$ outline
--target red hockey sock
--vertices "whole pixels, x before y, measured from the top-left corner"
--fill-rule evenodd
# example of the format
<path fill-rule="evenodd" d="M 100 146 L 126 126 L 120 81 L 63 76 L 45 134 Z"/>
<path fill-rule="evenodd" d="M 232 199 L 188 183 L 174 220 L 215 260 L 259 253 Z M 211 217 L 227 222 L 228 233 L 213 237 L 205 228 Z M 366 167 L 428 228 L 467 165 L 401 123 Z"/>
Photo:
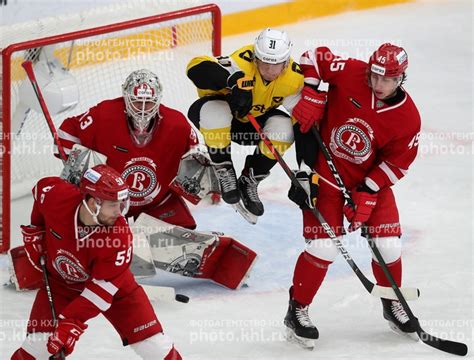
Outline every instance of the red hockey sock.
<path fill-rule="evenodd" d="M 17 349 L 13 355 L 12 354 L 11 360 L 36 360 L 36 358 L 31 355 L 24 350 L 23 348 L 18 348 L 20 349 Z"/>
<path fill-rule="evenodd" d="M 169 353 L 167 355 L 164 359 L 165 360 L 182 360 L 182 358 L 178 351 L 173 346 Z"/>
<path fill-rule="evenodd" d="M 392 287 L 389 281 L 386 277 L 379 263 L 372 259 L 372 270 L 378 285 L 388 287 Z M 399 287 L 401 286 L 402 274 L 402 262 L 400 257 L 399 259 L 387 265 L 388 268 L 396 283 Z"/>
<path fill-rule="evenodd" d="M 300 254 L 296 264 L 293 279 L 293 299 L 299 303 L 305 305 L 309 305 L 320 287 L 324 279 L 328 269 L 328 267 L 332 262 L 321 259 L 314 256 L 305 251 Z"/>

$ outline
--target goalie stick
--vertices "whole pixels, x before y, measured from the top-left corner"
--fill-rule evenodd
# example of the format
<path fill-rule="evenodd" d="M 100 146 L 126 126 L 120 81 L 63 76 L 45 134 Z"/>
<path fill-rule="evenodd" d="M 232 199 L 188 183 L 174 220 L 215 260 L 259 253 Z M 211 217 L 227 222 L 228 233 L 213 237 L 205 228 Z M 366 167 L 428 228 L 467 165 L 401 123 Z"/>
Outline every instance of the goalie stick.
<path fill-rule="evenodd" d="M 30 61 L 24 61 L 22 65 L 30 81 L 34 91 L 36 95 L 49 128 L 54 140 L 55 145 L 58 147 L 59 154 L 64 163 L 68 159 L 64 149 L 64 148 L 59 140 L 58 134 L 41 91 L 38 84 L 33 68 L 33 63 Z"/>
<path fill-rule="evenodd" d="M 389 280 L 393 290 L 408 316 L 410 321 L 415 325 L 416 331 L 421 341 L 428 345 L 445 352 L 457 355 L 464 356 L 468 353 L 468 348 L 466 344 L 449 340 L 442 339 L 429 334 L 422 329 L 418 319 L 412 312 L 405 298 L 400 289 L 395 282 L 382 256 L 375 243 L 368 235 L 366 229 L 363 228 L 364 235 L 368 242 L 384 273 Z M 311 129 L 313 134 L 315 137 L 319 147 L 322 152 L 333 175 L 344 197 L 350 206 L 355 208 L 355 205 L 342 180 L 332 160 L 332 158 L 317 129 L 313 126 Z"/>
<path fill-rule="evenodd" d="M 350 266 L 368 292 L 374 296 L 390 299 L 397 299 L 396 294 L 391 288 L 379 286 L 370 281 L 361 271 L 356 264 L 341 242 L 336 236 L 332 229 L 318 210 L 314 208 L 309 209 L 319 221 L 324 229 L 336 246 L 346 261 Z M 293 185 L 301 188 L 301 185 L 294 174 L 274 146 L 270 139 L 266 136 L 257 120 L 252 115 L 248 114 L 247 117 L 254 127 L 265 144 L 275 157 L 275 158 L 281 166 L 286 174 L 290 179 Z M 419 295 L 418 289 L 413 289 L 408 288 L 402 289 L 407 299 L 416 299 Z"/>

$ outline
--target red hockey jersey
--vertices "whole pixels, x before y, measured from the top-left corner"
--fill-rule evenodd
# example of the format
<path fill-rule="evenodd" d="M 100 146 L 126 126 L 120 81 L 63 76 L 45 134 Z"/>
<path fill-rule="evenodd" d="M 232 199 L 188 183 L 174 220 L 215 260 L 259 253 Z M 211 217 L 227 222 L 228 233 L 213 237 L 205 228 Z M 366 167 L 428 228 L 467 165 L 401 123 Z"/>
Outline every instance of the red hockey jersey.
<path fill-rule="evenodd" d="M 48 177 L 40 180 L 33 189 L 34 204 L 31 216 L 31 224 L 45 227 L 45 238 L 47 261 L 46 267 L 49 273 L 50 282 L 55 291 L 67 297 L 72 292 L 82 293 L 72 301 L 61 314 L 66 318 L 72 318 L 85 321 L 108 309 L 112 305 L 113 297 L 117 294 L 122 296 L 132 292 L 138 286 L 129 269 L 132 257 L 133 236 L 128 225 L 123 217 L 119 217 L 113 226 L 83 226 L 79 221 L 79 209 L 82 202 L 83 196 L 77 187 L 57 177 Z"/>
<path fill-rule="evenodd" d="M 129 215 L 134 215 L 147 209 L 158 205 L 166 200 L 169 194 L 169 184 L 176 176 L 181 158 L 192 146 L 198 143 L 197 135 L 182 113 L 161 104 L 159 111 L 162 117 L 156 129 L 150 142 L 144 147 L 137 147 L 130 136 L 126 118 L 124 98 L 103 101 L 84 114 L 64 120 L 58 132 L 59 137 L 68 155 L 75 142 L 108 156 L 107 164 L 119 171 L 130 187 L 130 208 Z"/>
<path fill-rule="evenodd" d="M 367 185 L 375 191 L 392 185 L 405 175 L 410 165 L 416 157 L 420 130 L 420 118 L 417 108 L 409 95 L 403 89 L 403 99 L 394 105 L 388 105 L 375 97 L 368 84 L 367 63 L 356 59 L 343 59 L 336 56 L 327 47 L 320 47 L 301 55 L 301 68 L 304 74 L 306 83 L 316 85 L 321 80 L 329 84 L 328 101 L 325 115 L 320 125 L 320 132 L 324 142 L 331 152 L 335 165 L 349 190 L 365 181 Z M 331 174 L 321 153 L 315 166 L 322 174 L 332 180 Z"/>

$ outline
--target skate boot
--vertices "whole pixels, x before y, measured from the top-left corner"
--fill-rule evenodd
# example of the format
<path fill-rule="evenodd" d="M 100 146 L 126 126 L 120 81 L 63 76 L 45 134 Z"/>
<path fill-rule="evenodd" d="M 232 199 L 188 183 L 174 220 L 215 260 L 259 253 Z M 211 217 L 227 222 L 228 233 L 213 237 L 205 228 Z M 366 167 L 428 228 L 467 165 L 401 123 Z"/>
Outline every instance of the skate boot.
<path fill-rule="evenodd" d="M 409 318 L 399 301 L 387 299 L 381 299 L 383 307 L 383 314 L 384 318 L 388 321 L 389 327 L 395 332 L 404 336 L 406 336 L 414 340 L 418 341 L 418 337 L 417 335 L 415 326 L 409 320 Z"/>
<path fill-rule="evenodd" d="M 242 172 L 241 176 L 238 180 L 238 186 L 240 191 L 240 195 L 243 203 L 246 209 L 251 213 L 257 216 L 263 215 L 264 211 L 263 205 L 258 196 L 257 188 L 259 183 L 269 175 L 269 173 L 264 174 L 260 175 L 254 175 L 253 168 L 245 168 Z"/>
<path fill-rule="evenodd" d="M 225 161 L 225 162 L 214 164 L 220 187 L 222 199 L 229 204 L 234 204 L 238 203 L 240 199 L 240 195 L 239 190 L 237 186 L 237 180 L 235 171 L 233 165 L 231 161 Z"/>
<path fill-rule="evenodd" d="M 314 340 L 319 338 L 319 333 L 317 329 L 310 320 L 308 313 L 309 306 L 300 304 L 295 300 L 290 298 L 288 310 L 284 320 L 284 323 L 286 327 L 286 333 L 288 341 L 296 343 L 302 347 L 309 350 L 313 350 L 315 341 Z"/>

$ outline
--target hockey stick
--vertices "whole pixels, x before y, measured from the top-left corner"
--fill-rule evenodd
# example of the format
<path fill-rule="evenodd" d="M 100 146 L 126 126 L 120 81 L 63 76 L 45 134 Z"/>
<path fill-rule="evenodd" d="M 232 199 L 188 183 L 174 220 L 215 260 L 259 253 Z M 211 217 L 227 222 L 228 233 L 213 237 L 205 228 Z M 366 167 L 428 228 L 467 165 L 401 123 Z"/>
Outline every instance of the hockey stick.
<path fill-rule="evenodd" d="M 56 311 L 55 313 L 53 298 L 51 288 L 49 284 L 48 271 L 47 273 L 45 257 L 44 255 L 40 257 L 40 264 L 42 269 L 45 286 L 46 291 L 51 312 L 52 318 L 55 327 L 57 324 L 57 320 Z M 65 359 L 65 355 L 63 350 L 61 349 L 58 354 L 59 354 L 59 358 L 63 360 Z M 49 359 L 57 359 L 57 354 L 49 357 Z"/>
<path fill-rule="evenodd" d="M 334 243 L 346 261 L 350 266 L 368 292 L 374 296 L 392 299 L 397 299 L 395 294 L 391 288 L 377 285 L 372 282 L 363 274 L 349 254 L 330 226 L 319 211 L 314 208 L 309 209 L 317 219 L 318 219 L 325 231 Z M 290 178 L 291 182 L 295 187 L 302 188 L 302 187 L 296 177 L 273 144 L 270 139 L 266 136 L 257 120 L 252 115 L 248 114 L 247 117 L 250 121 L 267 147 L 272 153 L 277 161 L 281 166 L 288 177 Z M 414 299 L 418 297 L 417 289 L 405 289 L 407 298 Z"/>
<path fill-rule="evenodd" d="M 50 114 L 43 96 L 36 79 L 33 68 L 33 63 L 29 60 L 22 63 L 22 67 L 24 68 L 27 75 L 31 83 L 40 105 L 44 116 L 47 122 L 50 131 L 53 137 L 55 145 L 58 147 L 59 154 L 64 163 L 68 159 L 64 149 L 64 148 L 59 140 L 58 134 Z"/>
<path fill-rule="evenodd" d="M 368 235 L 368 234 L 365 228 L 361 229 L 365 232 L 365 236 L 378 262 L 389 281 L 398 299 L 402 305 L 410 320 L 415 326 L 417 333 L 422 342 L 437 349 L 445 352 L 462 356 L 466 355 L 468 351 L 467 345 L 463 343 L 442 339 L 431 335 L 427 333 L 422 329 L 418 319 L 415 317 L 406 301 L 406 300 L 396 283 L 374 241 Z M 312 132 L 315 137 L 319 147 L 322 152 L 335 179 L 344 197 L 350 206 L 355 208 L 355 205 L 342 180 L 333 162 L 330 154 L 319 133 L 313 125 Z"/>

